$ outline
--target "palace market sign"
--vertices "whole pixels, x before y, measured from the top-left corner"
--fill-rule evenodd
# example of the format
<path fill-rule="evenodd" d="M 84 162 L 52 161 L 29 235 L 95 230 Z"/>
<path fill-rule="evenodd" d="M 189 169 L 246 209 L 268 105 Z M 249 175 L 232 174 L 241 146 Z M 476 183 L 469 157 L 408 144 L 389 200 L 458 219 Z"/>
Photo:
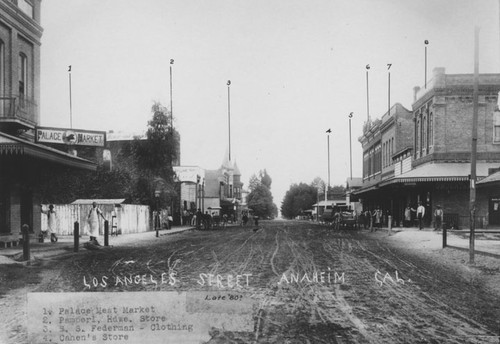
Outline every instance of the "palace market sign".
<path fill-rule="evenodd" d="M 38 143 L 44 143 L 61 144 L 83 146 L 104 147 L 106 143 L 106 131 L 98 131 L 74 129 L 41 127 L 36 127 L 35 140 Z"/>

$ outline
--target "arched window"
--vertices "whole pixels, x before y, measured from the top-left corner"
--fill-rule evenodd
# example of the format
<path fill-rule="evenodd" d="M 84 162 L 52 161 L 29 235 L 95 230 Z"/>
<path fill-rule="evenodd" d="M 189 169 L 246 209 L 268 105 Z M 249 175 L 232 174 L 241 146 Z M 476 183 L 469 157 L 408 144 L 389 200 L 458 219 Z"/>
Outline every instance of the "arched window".
<path fill-rule="evenodd" d="M 27 98 L 28 94 L 27 95 L 28 75 L 28 61 L 27 56 L 22 53 L 20 55 L 19 53 L 18 70 L 18 79 L 19 85 L 18 92 L 20 100 L 21 105 L 23 105 L 24 101 L 23 100 Z"/>
<path fill-rule="evenodd" d="M 415 155 L 416 153 L 416 158 L 420 157 L 421 145 L 421 126 L 420 119 L 421 118 L 417 117 L 416 126 L 416 144 L 415 151 L 416 149 Z"/>
<path fill-rule="evenodd" d="M 429 136 L 428 140 L 429 148 L 433 147 L 433 112 L 430 112 L 428 116 L 430 117 L 428 119 L 429 123 L 428 136 Z"/>
<path fill-rule="evenodd" d="M 427 117 L 425 114 L 422 118 L 421 125 L 421 131 L 422 129 L 421 136 L 421 140 L 422 140 L 421 144 L 422 152 L 422 156 L 424 156 L 427 152 L 426 153 L 427 143 Z"/>

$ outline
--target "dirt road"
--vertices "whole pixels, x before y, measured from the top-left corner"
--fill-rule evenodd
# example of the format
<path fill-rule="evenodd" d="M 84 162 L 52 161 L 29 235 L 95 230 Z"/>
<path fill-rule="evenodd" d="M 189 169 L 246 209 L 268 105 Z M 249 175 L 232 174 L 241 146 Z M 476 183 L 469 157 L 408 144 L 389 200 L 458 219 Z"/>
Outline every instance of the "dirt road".
<path fill-rule="evenodd" d="M 498 296 L 483 288 L 482 279 L 460 274 L 442 264 L 391 246 L 376 236 L 356 231 L 336 231 L 314 224 L 286 221 L 263 222 L 258 230 L 254 227 L 235 227 L 220 231 L 192 231 L 133 244 L 129 246 L 84 253 L 70 259 L 61 259 L 45 262 L 42 270 L 42 280 L 25 291 L 95 291 L 178 290 L 182 291 L 209 290 L 234 284 L 234 276 L 241 276 L 241 289 L 258 303 L 254 315 L 255 327 L 253 332 L 234 332 L 214 331 L 211 343 L 499 343 L 498 322 L 500 311 Z M 133 283 L 113 285 L 92 285 L 92 279 L 102 280 L 102 276 L 113 277 L 150 274 L 156 276 L 164 272 L 175 272 L 176 284 Z M 209 274 L 222 276 L 211 286 L 207 285 Z M 11 338 L 25 338 L 20 334 Z M 8 295 L 18 295 L 15 290 Z"/>

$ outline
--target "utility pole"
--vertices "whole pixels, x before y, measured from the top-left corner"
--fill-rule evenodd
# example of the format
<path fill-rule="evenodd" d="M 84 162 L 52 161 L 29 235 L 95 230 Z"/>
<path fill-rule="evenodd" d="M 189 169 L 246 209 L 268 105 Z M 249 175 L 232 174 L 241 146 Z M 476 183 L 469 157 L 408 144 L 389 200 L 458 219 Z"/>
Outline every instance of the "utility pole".
<path fill-rule="evenodd" d="M 329 201 L 328 200 L 328 190 L 330 186 L 330 151 L 329 134 L 331 133 L 331 129 L 329 129 L 326 131 L 327 135 L 327 152 L 328 170 L 328 183 L 325 187 L 325 202 Z M 326 208 L 326 203 L 325 205 L 325 210 Z"/>
<path fill-rule="evenodd" d="M 69 95 L 70 119 L 70 126 L 71 130 L 73 128 L 72 113 L 72 89 L 71 74 L 71 70 L 72 66 L 70 64 L 68 68 L 69 80 Z"/>
<path fill-rule="evenodd" d="M 473 95 L 473 116 L 472 131 L 471 154 L 471 163 L 470 186 L 470 243 L 469 241 L 470 264 L 474 264 L 475 248 L 475 216 L 476 208 L 475 210 L 476 202 L 476 170 L 477 148 L 477 133 L 478 111 L 478 94 L 479 72 L 479 27 L 475 26 L 474 54 L 474 72 Z"/>
<path fill-rule="evenodd" d="M 424 42 L 425 47 L 424 58 L 424 87 L 426 90 L 427 86 L 427 45 L 430 43 L 428 42 L 430 41 L 426 40 Z"/>
<path fill-rule="evenodd" d="M 353 116 L 353 112 L 352 111 L 349 115 L 349 140 L 350 158 L 350 174 L 351 184 L 352 182 L 352 144 L 351 127 L 351 120 Z"/>
<path fill-rule="evenodd" d="M 231 160 L 231 129 L 230 110 L 230 88 L 231 82 L 229 79 L 227 82 L 228 100 L 228 142 L 229 147 L 228 148 L 229 155 L 228 157 L 230 162 Z"/>
<path fill-rule="evenodd" d="M 170 59 L 170 99 L 171 117 L 171 121 L 172 135 L 173 133 L 173 128 L 174 130 L 173 121 L 173 103 L 172 96 L 173 92 L 172 73 L 172 66 L 174 63 L 174 59 Z"/>
<path fill-rule="evenodd" d="M 369 72 L 370 66 L 368 63 L 366 66 L 366 88 L 367 106 L 367 123 L 371 122 L 370 121 L 369 104 Z"/>

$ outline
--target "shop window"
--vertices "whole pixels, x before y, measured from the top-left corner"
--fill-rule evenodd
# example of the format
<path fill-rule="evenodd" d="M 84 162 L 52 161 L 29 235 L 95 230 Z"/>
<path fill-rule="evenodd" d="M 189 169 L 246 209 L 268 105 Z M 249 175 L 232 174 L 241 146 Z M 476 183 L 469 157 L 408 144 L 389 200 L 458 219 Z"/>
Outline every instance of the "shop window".
<path fill-rule="evenodd" d="M 494 116 L 493 120 L 494 124 L 493 133 L 493 139 L 494 143 L 500 143 L 500 111 L 498 108 L 494 111 L 493 116 Z"/>

